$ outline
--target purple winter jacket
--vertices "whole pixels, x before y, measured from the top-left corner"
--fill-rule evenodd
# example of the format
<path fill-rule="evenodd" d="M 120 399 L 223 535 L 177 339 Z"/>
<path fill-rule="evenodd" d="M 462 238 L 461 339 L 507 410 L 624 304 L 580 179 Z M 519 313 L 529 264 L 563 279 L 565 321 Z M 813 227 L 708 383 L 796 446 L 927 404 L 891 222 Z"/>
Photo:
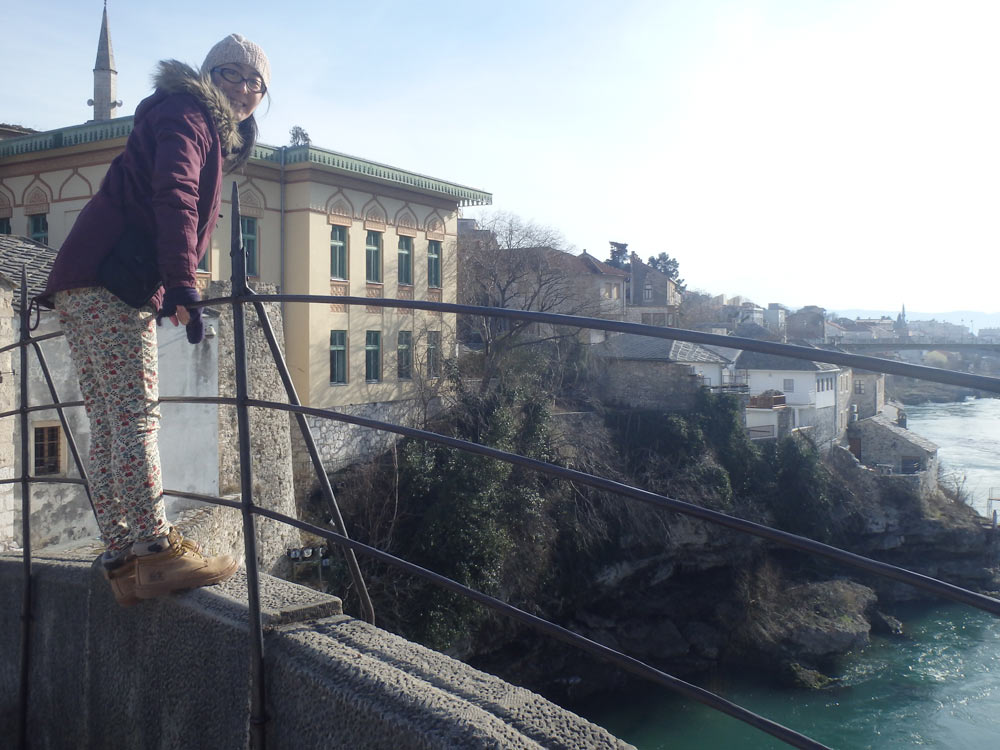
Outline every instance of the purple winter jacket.
<path fill-rule="evenodd" d="M 60 249 L 39 302 L 51 308 L 53 292 L 75 288 L 99 286 L 96 268 L 122 235 L 126 221 L 155 238 L 157 260 L 164 288 L 196 286 L 196 267 L 207 250 L 218 216 L 225 156 L 237 152 L 242 144 L 237 120 L 224 94 L 208 80 L 202 78 L 191 68 L 176 61 L 162 61 L 155 79 L 156 92 L 137 105 L 133 130 L 122 153 L 114 159 L 98 191 L 81 212 Z M 149 304 L 158 311 L 164 293 L 161 287 Z"/>

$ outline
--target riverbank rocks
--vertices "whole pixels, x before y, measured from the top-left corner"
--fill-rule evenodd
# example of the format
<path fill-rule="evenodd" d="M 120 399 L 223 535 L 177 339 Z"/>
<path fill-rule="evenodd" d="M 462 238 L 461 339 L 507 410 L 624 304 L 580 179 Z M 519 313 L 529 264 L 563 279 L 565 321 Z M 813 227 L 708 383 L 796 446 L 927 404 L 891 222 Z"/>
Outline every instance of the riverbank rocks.
<path fill-rule="evenodd" d="M 854 552 L 975 590 L 991 590 L 997 587 L 996 554 L 990 535 L 988 522 L 969 506 L 952 498 L 930 477 L 914 485 L 911 476 L 883 476 L 863 465 L 846 449 L 835 446 L 826 457 L 826 464 L 856 500 L 857 510 L 854 525 L 843 546 Z M 872 582 L 882 603 L 923 598 L 928 596 L 912 586 L 886 579 Z"/>
<path fill-rule="evenodd" d="M 838 683 L 837 679 L 829 677 L 818 671 L 804 666 L 796 662 L 790 662 L 785 665 L 783 677 L 785 682 L 792 686 L 814 690 L 827 688 Z"/>
<path fill-rule="evenodd" d="M 907 405 L 914 405 L 928 403 L 944 403 L 959 402 L 968 398 L 977 397 L 983 393 L 974 389 L 891 375 L 887 377 L 886 388 L 888 397 Z"/>
<path fill-rule="evenodd" d="M 904 625 L 899 619 L 877 610 L 872 613 L 870 620 L 873 633 L 885 635 L 902 636 L 904 633 Z"/>
<path fill-rule="evenodd" d="M 849 580 L 833 580 L 798 585 L 776 590 L 771 601 L 757 607 L 753 627 L 754 635 L 759 638 L 758 649 L 783 661 L 821 667 L 841 655 L 869 644 L 870 623 L 866 614 L 875 607 L 876 593 L 866 586 Z"/>

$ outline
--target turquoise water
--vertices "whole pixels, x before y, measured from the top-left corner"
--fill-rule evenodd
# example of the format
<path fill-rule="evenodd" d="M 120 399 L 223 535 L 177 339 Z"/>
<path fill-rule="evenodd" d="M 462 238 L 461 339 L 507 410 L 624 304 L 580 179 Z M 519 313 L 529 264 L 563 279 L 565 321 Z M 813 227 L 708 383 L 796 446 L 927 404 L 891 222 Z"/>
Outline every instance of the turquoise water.
<path fill-rule="evenodd" d="M 699 683 L 703 687 L 834 748 L 886 750 L 921 747 L 955 750 L 1000 750 L 1000 618 L 960 605 L 944 604 L 931 607 L 911 607 L 894 613 L 906 623 L 906 638 L 873 637 L 871 645 L 862 652 L 843 658 L 837 687 L 815 692 L 779 689 L 745 675 Z M 641 750 L 780 749 L 786 745 L 735 720 L 653 686 L 643 686 L 627 692 L 601 696 L 576 710 Z M 947 470 L 962 472 L 974 506 L 985 513 L 990 487 L 1000 488 L 1000 400 L 986 399 L 953 404 L 939 404 L 907 408 L 909 428 L 935 442 Z"/>
<path fill-rule="evenodd" d="M 748 677 L 702 685 L 731 700 L 834 748 L 886 750 L 921 747 L 955 750 L 982 750 L 1000 748 L 1000 619 L 956 604 L 901 612 L 909 632 L 905 639 L 874 638 L 869 648 L 844 660 L 839 686 L 821 691 L 782 690 L 755 683 Z M 676 698 L 664 689 L 646 688 L 604 697 L 576 710 L 641 750 L 702 750 L 739 747 L 743 750 L 775 750 L 788 747 L 776 739 L 704 707 Z"/>

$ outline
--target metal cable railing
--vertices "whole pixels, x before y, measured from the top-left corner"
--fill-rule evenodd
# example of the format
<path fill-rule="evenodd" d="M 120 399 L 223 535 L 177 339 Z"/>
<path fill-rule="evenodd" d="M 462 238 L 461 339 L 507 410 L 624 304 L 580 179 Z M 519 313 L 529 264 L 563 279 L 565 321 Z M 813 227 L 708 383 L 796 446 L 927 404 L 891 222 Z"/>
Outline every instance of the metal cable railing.
<path fill-rule="evenodd" d="M 818 750 L 826 746 L 710 692 L 462 584 L 349 537 L 305 416 L 339 421 L 470 452 L 643 502 L 659 509 L 680 513 L 919 588 L 933 594 L 1000 615 L 1000 600 L 800 536 L 611 480 L 438 433 L 300 405 L 264 307 L 264 302 L 336 303 L 483 315 L 555 325 L 581 327 L 722 346 L 848 366 L 1000 393 L 1000 379 L 812 348 L 592 318 L 409 300 L 301 295 L 257 295 L 247 286 L 239 217 L 238 193 L 233 185 L 232 296 L 202 301 L 201 306 L 229 304 L 233 310 L 236 370 L 236 397 L 162 397 L 161 402 L 218 404 L 236 407 L 239 437 L 241 500 L 164 489 L 164 494 L 237 509 L 242 512 L 247 573 L 251 660 L 250 743 L 255 750 L 264 750 L 266 739 L 264 644 L 260 605 L 254 516 L 263 516 L 322 537 L 343 550 L 360 597 L 364 618 L 373 623 L 375 615 L 354 553 L 362 554 L 467 597 L 492 610 L 755 727 L 794 747 Z M 18 343 L 0 349 L 0 353 L 20 348 L 20 408 L 0 414 L 0 418 L 21 416 L 21 475 L 0 483 L 21 483 L 24 587 L 22 615 L 19 746 L 25 748 L 29 698 L 31 598 L 30 492 L 31 483 L 58 482 L 83 485 L 90 496 L 87 476 L 63 410 L 81 406 L 82 401 L 60 402 L 38 342 L 58 337 L 60 333 L 30 336 L 25 279 L 22 275 L 21 335 Z M 255 504 L 253 497 L 250 408 L 283 410 L 295 415 L 336 530 L 324 529 Z M 30 476 L 28 472 L 27 415 L 33 411 L 57 409 L 81 479 Z M 243 309 L 248 303 L 255 309 L 288 397 L 287 403 L 249 398 Z M 27 347 L 33 346 L 53 403 L 28 407 Z"/>

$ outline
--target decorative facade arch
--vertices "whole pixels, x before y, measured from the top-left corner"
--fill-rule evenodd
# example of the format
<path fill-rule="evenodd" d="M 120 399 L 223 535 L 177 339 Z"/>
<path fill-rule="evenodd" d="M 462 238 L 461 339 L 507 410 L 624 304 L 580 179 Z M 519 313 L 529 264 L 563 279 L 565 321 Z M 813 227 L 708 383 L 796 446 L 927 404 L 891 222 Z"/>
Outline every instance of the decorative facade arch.
<path fill-rule="evenodd" d="M 387 218 L 387 213 L 385 209 L 375 197 L 362 208 L 362 215 L 364 218 L 364 225 L 366 230 L 383 232 L 386 230 Z"/>
<path fill-rule="evenodd" d="M 339 191 L 330 197 L 326 205 L 326 211 L 329 224 L 349 227 L 353 224 L 354 212 L 353 206 L 350 201 L 342 191 Z"/>
<path fill-rule="evenodd" d="M 397 234 L 401 236 L 413 237 L 417 237 L 418 225 L 416 216 L 408 206 L 404 206 L 397 213 L 393 221 L 397 228 Z"/>
<path fill-rule="evenodd" d="M 445 223 L 442 217 L 435 211 L 428 215 L 425 221 L 425 229 L 427 240 L 443 241 L 445 238 Z"/>
<path fill-rule="evenodd" d="M 16 197 L 13 191 L 0 179 L 0 210 L 3 210 L 3 207 L 6 206 L 6 210 L 11 211 L 16 202 Z M 0 218 L 9 218 L 12 214 L 5 214 L 0 213 Z"/>
<path fill-rule="evenodd" d="M 12 217 L 12 202 L 3 191 L 0 191 L 0 219 L 8 219 Z"/>
<path fill-rule="evenodd" d="M 23 200 L 25 215 L 47 214 L 49 212 L 51 200 L 51 189 L 43 182 L 37 178 L 25 189 Z"/>
<path fill-rule="evenodd" d="M 93 186 L 75 167 L 71 173 L 62 184 L 59 189 L 59 199 L 62 200 L 78 198 L 90 198 L 93 194 Z"/>
<path fill-rule="evenodd" d="M 238 189 L 240 205 L 240 215 L 249 217 L 262 218 L 266 206 L 266 201 L 262 192 L 248 179 Z"/>
<path fill-rule="evenodd" d="M 245 187 L 239 190 L 240 216 L 247 217 L 261 218 L 263 215 L 263 201 L 261 196 L 254 189 Z"/>

